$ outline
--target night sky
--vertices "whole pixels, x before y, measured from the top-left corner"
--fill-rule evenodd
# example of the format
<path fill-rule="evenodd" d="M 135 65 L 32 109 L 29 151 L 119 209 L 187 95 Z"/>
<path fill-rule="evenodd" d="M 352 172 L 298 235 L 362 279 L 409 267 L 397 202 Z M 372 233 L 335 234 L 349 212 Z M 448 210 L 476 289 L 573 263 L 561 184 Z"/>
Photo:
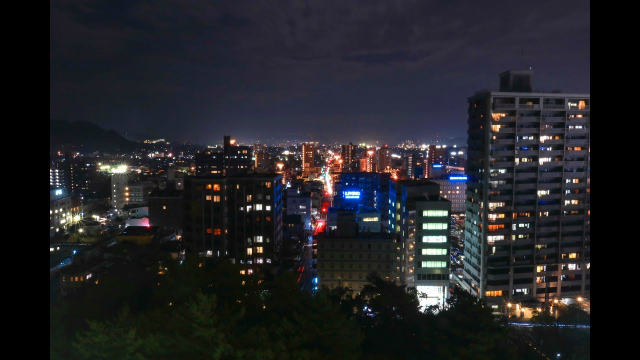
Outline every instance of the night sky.
<path fill-rule="evenodd" d="M 378 140 L 392 144 L 408 139 L 428 141 L 434 137 L 466 137 L 466 98 L 481 89 L 498 89 L 498 72 L 534 66 L 533 90 L 590 93 L 589 1 L 393 1 L 389 0 L 231 1 L 208 0 L 144 1 L 57 1 L 51 1 L 50 81 L 51 119 L 90 121 L 133 138 L 156 137 L 207 144 L 221 143 L 223 134 L 231 134 L 242 142 L 262 141 L 270 143 L 283 139 L 352 142 Z"/>

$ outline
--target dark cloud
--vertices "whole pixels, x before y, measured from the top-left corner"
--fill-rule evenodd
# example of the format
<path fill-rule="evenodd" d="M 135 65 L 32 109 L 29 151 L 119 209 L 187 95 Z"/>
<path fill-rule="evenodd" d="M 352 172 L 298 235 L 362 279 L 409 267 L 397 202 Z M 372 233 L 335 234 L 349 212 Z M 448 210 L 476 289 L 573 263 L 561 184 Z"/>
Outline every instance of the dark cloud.
<path fill-rule="evenodd" d="M 428 139 L 437 134 L 465 136 L 466 130 L 466 98 L 478 89 L 497 87 L 497 74 L 505 69 L 535 66 L 534 85 L 546 89 L 589 92 L 589 1 L 540 1 L 535 3 L 515 1 L 403 1 L 373 0 L 347 1 L 312 0 L 304 1 L 219 1 L 191 0 L 152 1 L 142 0 L 65 1 L 53 0 L 51 10 L 51 118 L 93 121 L 116 130 L 179 138 L 205 143 L 218 142 L 223 133 L 232 132 L 241 138 L 309 136 L 344 141 L 364 136 L 394 142 L 410 137 Z"/>

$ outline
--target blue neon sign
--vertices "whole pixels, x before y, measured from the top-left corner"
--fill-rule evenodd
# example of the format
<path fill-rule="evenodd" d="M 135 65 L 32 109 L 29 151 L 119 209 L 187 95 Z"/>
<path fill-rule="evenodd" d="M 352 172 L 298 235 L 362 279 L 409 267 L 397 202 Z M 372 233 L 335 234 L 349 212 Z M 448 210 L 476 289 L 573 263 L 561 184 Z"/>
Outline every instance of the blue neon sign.
<path fill-rule="evenodd" d="M 449 177 L 449 181 L 455 182 L 458 181 L 467 181 L 468 179 L 469 178 L 465 175 L 450 175 Z"/>
<path fill-rule="evenodd" d="M 442 164 L 438 163 L 434 164 L 431 166 L 434 168 L 442 168 L 443 166 Z"/>
<path fill-rule="evenodd" d="M 361 195 L 361 192 L 359 191 L 353 190 L 349 190 L 347 191 L 343 191 L 343 197 L 346 199 L 360 199 Z"/>

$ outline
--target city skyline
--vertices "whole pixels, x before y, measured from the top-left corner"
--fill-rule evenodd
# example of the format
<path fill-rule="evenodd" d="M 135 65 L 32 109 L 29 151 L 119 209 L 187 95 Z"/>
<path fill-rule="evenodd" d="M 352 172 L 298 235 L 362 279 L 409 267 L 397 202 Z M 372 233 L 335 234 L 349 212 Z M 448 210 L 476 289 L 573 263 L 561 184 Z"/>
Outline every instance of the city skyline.
<path fill-rule="evenodd" d="M 589 10 L 587 1 L 558 3 L 550 13 L 541 5 L 522 14 L 517 5 L 496 3 L 484 7 L 401 2 L 328 5 L 311 1 L 301 7 L 266 5 L 262 7 L 227 3 L 171 4 L 161 9 L 135 2 L 83 5 L 70 1 L 51 4 L 51 119 L 90 121 L 134 138 L 142 134 L 204 144 L 216 143 L 225 134 L 234 134 L 238 139 L 271 138 L 275 141 L 290 138 L 319 141 L 358 142 L 374 139 L 391 144 L 405 140 L 408 134 L 421 138 L 466 136 L 466 97 L 480 89 L 498 89 L 495 73 L 534 66 L 536 90 L 589 93 Z"/>

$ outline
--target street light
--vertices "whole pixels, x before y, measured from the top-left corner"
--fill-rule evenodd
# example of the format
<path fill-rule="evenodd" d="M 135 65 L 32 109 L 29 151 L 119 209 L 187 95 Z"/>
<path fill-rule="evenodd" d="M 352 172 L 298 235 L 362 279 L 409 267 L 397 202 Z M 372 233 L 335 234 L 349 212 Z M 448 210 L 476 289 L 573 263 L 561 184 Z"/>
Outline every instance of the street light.
<path fill-rule="evenodd" d="M 577 299 L 578 302 L 582 302 L 585 300 L 583 298 L 579 296 Z"/>

